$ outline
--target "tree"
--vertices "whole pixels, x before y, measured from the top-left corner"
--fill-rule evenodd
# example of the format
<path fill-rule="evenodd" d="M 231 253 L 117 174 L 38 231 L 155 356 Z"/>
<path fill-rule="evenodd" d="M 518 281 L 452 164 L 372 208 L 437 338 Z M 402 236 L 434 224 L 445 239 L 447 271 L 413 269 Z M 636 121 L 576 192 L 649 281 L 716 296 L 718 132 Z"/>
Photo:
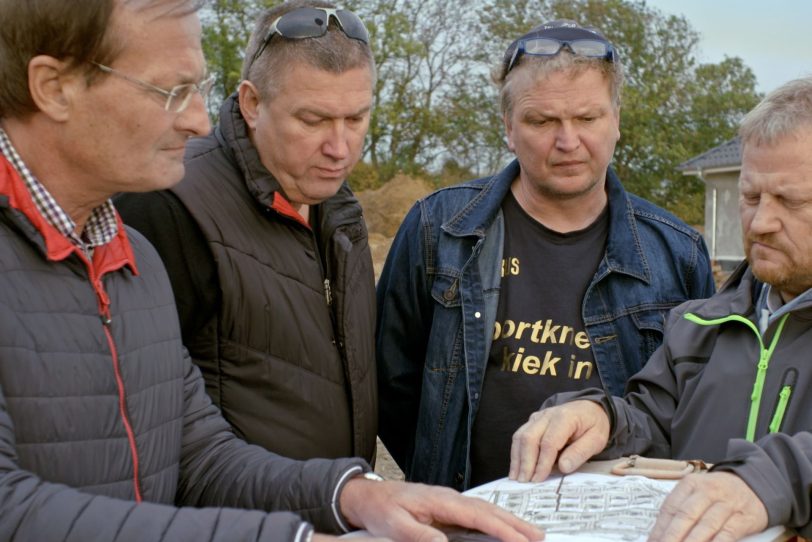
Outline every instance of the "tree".
<path fill-rule="evenodd" d="M 697 34 L 683 17 L 669 16 L 639 0 L 353 0 L 344 5 L 360 15 L 370 29 L 371 45 L 378 71 L 370 129 L 364 150 L 365 163 L 358 181 L 368 188 L 392 178 L 398 172 L 425 176 L 446 174 L 456 179 L 466 171 L 478 176 L 497 171 L 508 159 L 496 88 L 489 80 L 490 71 L 499 65 L 508 43 L 537 24 L 561 17 L 597 26 L 617 48 L 626 68 L 626 82 L 621 110 L 621 135 L 612 164 L 629 190 L 673 210 L 689 222 L 698 223 L 703 217 L 702 182 L 677 174 L 676 165 L 734 136 L 739 118 L 758 102 L 753 72 L 738 58 L 728 58 L 717 64 L 697 63 Z M 239 79 L 242 52 L 259 10 L 280 2 L 271 0 L 217 0 L 204 13 L 204 48 L 212 71 L 218 76 L 219 96 L 211 101 L 217 103 L 234 90 Z"/>
<path fill-rule="evenodd" d="M 262 9 L 279 4 L 281 0 L 214 0 L 200 12 L 203 29 L 202 39 L 204 53 L 211 73 L 215 76 L 215 84 L 210 102 L 210 113 L 215 116 L 223 100 L 236 90 L 240 77 L 244 52 L 258 15 Z"/>
<path fill-rule="evenodd" d="M 378 79 L 375 91 L 375 107 L 365 154 L 378 171 L 381 182 L 390 179 L 398 172 L 422 174 L 437 166 L 448 152 L 446 147 L 448 115 L 459 103 L 454 93 L 461 76 L 475 68 L 476 59 L 471 53 L 469 44 L 459 39 L 476 23 L 475 11 L 470 10 L 470 0 L 385 0 L 378 2 L 358 2 L 357 10 L 371 30 L 371 44 L 378 70 Z"/>

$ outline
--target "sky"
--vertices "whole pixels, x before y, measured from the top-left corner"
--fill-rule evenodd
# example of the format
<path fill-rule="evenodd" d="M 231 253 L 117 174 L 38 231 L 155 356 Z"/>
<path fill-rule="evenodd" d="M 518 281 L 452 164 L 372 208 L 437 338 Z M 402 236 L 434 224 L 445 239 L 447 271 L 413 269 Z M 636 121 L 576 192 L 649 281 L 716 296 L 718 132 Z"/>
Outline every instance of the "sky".
<path fill-rule="evenodd" d="M 805 75 L 812 75 L 812 0 L 646 0 L 646 4 L 656 8 L 668 15 L 683 15 L 700 35 L 697 54 L 699 62 L 719 62 L 726 56 L 739 57 L 752 69 L 757 79 L 757 90 L 765 93 L 790 80 Z"/>

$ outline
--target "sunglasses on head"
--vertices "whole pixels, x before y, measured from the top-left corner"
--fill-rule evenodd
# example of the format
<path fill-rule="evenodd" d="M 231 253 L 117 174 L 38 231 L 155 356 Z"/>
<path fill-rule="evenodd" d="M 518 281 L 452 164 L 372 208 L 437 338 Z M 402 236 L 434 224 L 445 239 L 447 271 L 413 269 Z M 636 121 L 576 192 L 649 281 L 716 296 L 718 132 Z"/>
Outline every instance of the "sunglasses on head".
<path fill-rule="evenodd" d="M 537 37 L 519 40 L 512 56 L 506 67 L 505 75 L 513 69 L 522 55 L 543 56 L 555 56 L 565 47 L 575 55 L 592 58 L 602 58 L 609 62 L 614 62 L 615 56 L 615 50 L 609 42 L 597 39 L 581 39 L 563 40 L 546 37 Z"/>
<path fill-rule="evenodd" d="M 272 23 L 261 44 L 251 59 L 248 69 L 264 51 L 272 37 L 277 34 L 288 39 L 301 39 L 322 37 L 327 33 L 331 16 L 335 19 L 340 29 L 347 37 L 360 41 L 365 44 L 369 44 L 369 34 L 364 24 L 358 16 L 349 10 L 332 8 L 304 7 L 293 10 L 279 17 Z"/>

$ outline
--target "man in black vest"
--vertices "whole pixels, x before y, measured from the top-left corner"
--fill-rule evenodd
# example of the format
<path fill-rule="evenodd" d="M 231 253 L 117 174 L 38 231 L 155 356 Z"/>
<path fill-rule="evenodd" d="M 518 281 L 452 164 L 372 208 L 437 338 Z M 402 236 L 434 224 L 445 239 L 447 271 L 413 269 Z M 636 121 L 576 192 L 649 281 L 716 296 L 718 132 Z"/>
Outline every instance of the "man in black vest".
<path fill-rule="evenodd" d="M 366 28 L 356 15 L 327 3 L 292 1 L 263 13 L 248 44 L 240 88 L 222 104 L 219 124 L 210 136 L 192 141 L 186 150 L 186 178 L 172 190 L 120 197 L 116 204 L 126 222 L 144 234 L 158 250 L 169 271 L 178 306 L 184 342 L 206 378 L 207 390 L 240 437 L 277 453 L 296 458 L 359 456 L 371 461 L 375 453 L 377 426 L 377 396 L 374 360 L 374 277 L 362 209 L 344 181 L 359 159 L 370 116 L 375 69 Z"/>

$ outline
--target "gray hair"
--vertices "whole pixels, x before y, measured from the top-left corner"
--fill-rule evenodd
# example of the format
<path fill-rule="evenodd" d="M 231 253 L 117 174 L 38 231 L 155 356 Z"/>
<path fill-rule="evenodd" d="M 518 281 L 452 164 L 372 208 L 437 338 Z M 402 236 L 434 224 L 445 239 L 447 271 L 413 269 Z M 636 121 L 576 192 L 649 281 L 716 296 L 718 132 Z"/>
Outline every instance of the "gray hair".
<path fill-rule="evenodd" d="M 612 103 L 616 110 L 620 108 L 621 94 L 624 78 L 624 69 L 620 58 L 616 55 L 613 63 L 599 58 L 591 58 L 573 54 L 568 49 L 562 49 L 559 53 L 553 56 L 544 56 L 524 55 L 519 58 L 514 68 L 504 74 L 504 67 L 502 62 L 493 72 L 493 79 L 500 89 L 500 107 L 503 115 L 511 115 L 514 99 L 514 89 L 520 82 L 542 80 L 555 72 L 567 72 L 574 76 L 579 75 L 589 70 L 599 70 L 609 84 Z"/>
<path fill-rule="evenodd" d="M 739 132 L 743 145 L 749 144 L 758 145 L 771 145 L 783 137 L 792 133 L 802 126 L 812 127 L 812 76 L 806 76 L 784 84 L 770 93 L 751 111 L 741 121 Z"/>
<path fill-rule="evenodd" d="M 335 8 L 334 4 L 320 0 L 292 0 L 266 11 L 261 15 L 249 40 L 241 75 L 242 79 L 251 82 L 257 87 L 262 99 L 268 99 L 274 96 L 284 80 L 284 74 L 288 72 L 292 66 L 301 63 L 332 73 L 339 74 L 357 68 L 368 67 L 372 75 L 373 85 L 376 75 L 375 62 L 369 45 L 358 40 L 347 37 L 331 17 L 326 35 L 318 38 L 286 39 L 276 35 L 269 41 L 259 56 L 253 59 L 257 52 L 263 45 L 264 39 L 273 22 L 283 15 L 301 7 Z"/>

